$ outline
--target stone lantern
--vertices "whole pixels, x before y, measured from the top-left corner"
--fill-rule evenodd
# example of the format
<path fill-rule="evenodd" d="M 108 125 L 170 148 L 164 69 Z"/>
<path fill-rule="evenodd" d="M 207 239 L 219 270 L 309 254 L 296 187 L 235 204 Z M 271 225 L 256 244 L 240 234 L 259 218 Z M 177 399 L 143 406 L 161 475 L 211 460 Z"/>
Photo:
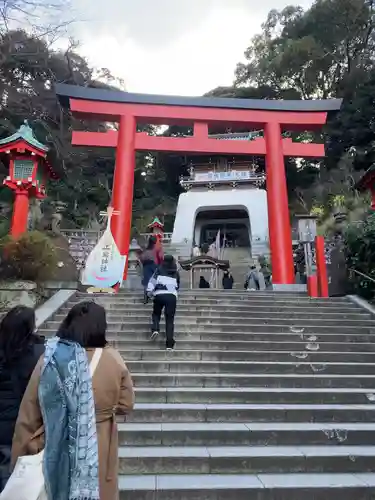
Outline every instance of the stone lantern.
<path fill-rule="evenodd" d="M 134 237 L 131 241 L 129 248 L 128 261 L 128 272 L 126 281 L 123 282 L 123 287 L 128 289 L 135 290 L 142 289 L 140 273 L 139 272 L 139 256 L 142 250 L 142 249 Z"/>

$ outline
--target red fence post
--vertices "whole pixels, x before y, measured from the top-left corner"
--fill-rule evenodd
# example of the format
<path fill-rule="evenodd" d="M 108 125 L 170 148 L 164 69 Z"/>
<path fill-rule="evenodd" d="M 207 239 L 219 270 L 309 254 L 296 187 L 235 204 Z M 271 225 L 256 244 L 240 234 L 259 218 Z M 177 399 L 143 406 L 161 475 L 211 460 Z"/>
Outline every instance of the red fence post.
<path fill-rule="evenodd" d="M 313 275 L 307 276 L 307 291 L 309 296 L 313 298 L 315 298 L 319 297 L 318 280 L 317 275 L 315 274 L 311 274 Z"/>

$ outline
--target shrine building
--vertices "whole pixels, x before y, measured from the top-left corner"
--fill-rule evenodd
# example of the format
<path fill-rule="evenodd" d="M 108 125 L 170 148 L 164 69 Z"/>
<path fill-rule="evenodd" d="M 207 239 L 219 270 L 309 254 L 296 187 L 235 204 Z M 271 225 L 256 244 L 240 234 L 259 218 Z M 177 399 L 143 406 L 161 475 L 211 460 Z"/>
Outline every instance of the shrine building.
<path fill-rule="evenodd" d="M 188 167 L 189 177 L 181 177 L 180 184 L 186 192 L 180 195 L 178 202 L 172 238 L 172 243 L 179 244 L 183 242 L 200 246 L 206 243 L 211 244 L 216 238 L 220 229 L 221 246 L 247 248 L 254 255 L 269 254 L 268 235 L 268 223 L 267 196 L 265 188 L 265 176 L 262 168 L 257 165 L 252 157 L 246 156 L 212 156 L 208 157 L 196 156 L 190 156 Z M 250 141 L 260 135 L 256 132 L 214 134 L 210 138 L 221 140 Z"/>

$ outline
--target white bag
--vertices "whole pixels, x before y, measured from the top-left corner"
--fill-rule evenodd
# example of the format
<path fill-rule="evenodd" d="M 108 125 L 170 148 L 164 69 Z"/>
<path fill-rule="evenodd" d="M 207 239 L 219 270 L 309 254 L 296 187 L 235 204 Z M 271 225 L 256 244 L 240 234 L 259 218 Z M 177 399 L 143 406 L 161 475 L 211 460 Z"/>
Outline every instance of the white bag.
<path fill-rule="evenodd" d="M 43 460 L 44 450 L 35 455 L 23 456 L 19 457 L 13 472 L 0 496 L 0 500 L 48 500 L 46 492 L 43 471 Z M 92 359 L 90 363 L 90 373 L 92 378 L 102 355 L 102 349 L 97 348 L 95 351 Z"/>

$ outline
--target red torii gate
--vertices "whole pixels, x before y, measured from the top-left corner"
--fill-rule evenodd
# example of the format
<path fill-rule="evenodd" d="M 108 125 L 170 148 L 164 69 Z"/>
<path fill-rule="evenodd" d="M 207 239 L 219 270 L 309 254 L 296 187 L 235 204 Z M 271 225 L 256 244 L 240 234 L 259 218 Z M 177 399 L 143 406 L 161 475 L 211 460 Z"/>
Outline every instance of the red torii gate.
<path fill-rule="evenodd" d="M 58 84 L 55 89 L 62 106 L 69 107 L 72 113 L 80 118 L 119 123 L 118 131 L 98 132 L 72 131 L 72 145 L 116 148 L 116 158 L 112 200 L 112 205 L 118 215 L 113 217 L 112 229 L 115 240 L 122 255 L 128 256 L 131 226 L 135 157 L 135 151 L 153 151 L 212 154 L 265 156 L 270 244 L 272 263 L 273 284 L 289 285 L 294 283 L 294 272 L 291 231 L 289 216 L 287 189 L 284 164 L 284 157 L 324 157 L 324 144 L 306 143 L 295 143 L 290 139 L 281 137 L 283 130 L 293 131 L 318 130 L 326 123 L 328 112 L 340 110 L 341 100 L 282 101 L 224 98 L 194 98 L 150 95 Z M 220 140 L 209 137 L 209 126 L 220 128 L 264 129 L 264 136 L 248 142 Z M 189 125 L 193 127 L 193 135 L 188 137 L 162 137 L 136 131 L 137 124 Z"/>

